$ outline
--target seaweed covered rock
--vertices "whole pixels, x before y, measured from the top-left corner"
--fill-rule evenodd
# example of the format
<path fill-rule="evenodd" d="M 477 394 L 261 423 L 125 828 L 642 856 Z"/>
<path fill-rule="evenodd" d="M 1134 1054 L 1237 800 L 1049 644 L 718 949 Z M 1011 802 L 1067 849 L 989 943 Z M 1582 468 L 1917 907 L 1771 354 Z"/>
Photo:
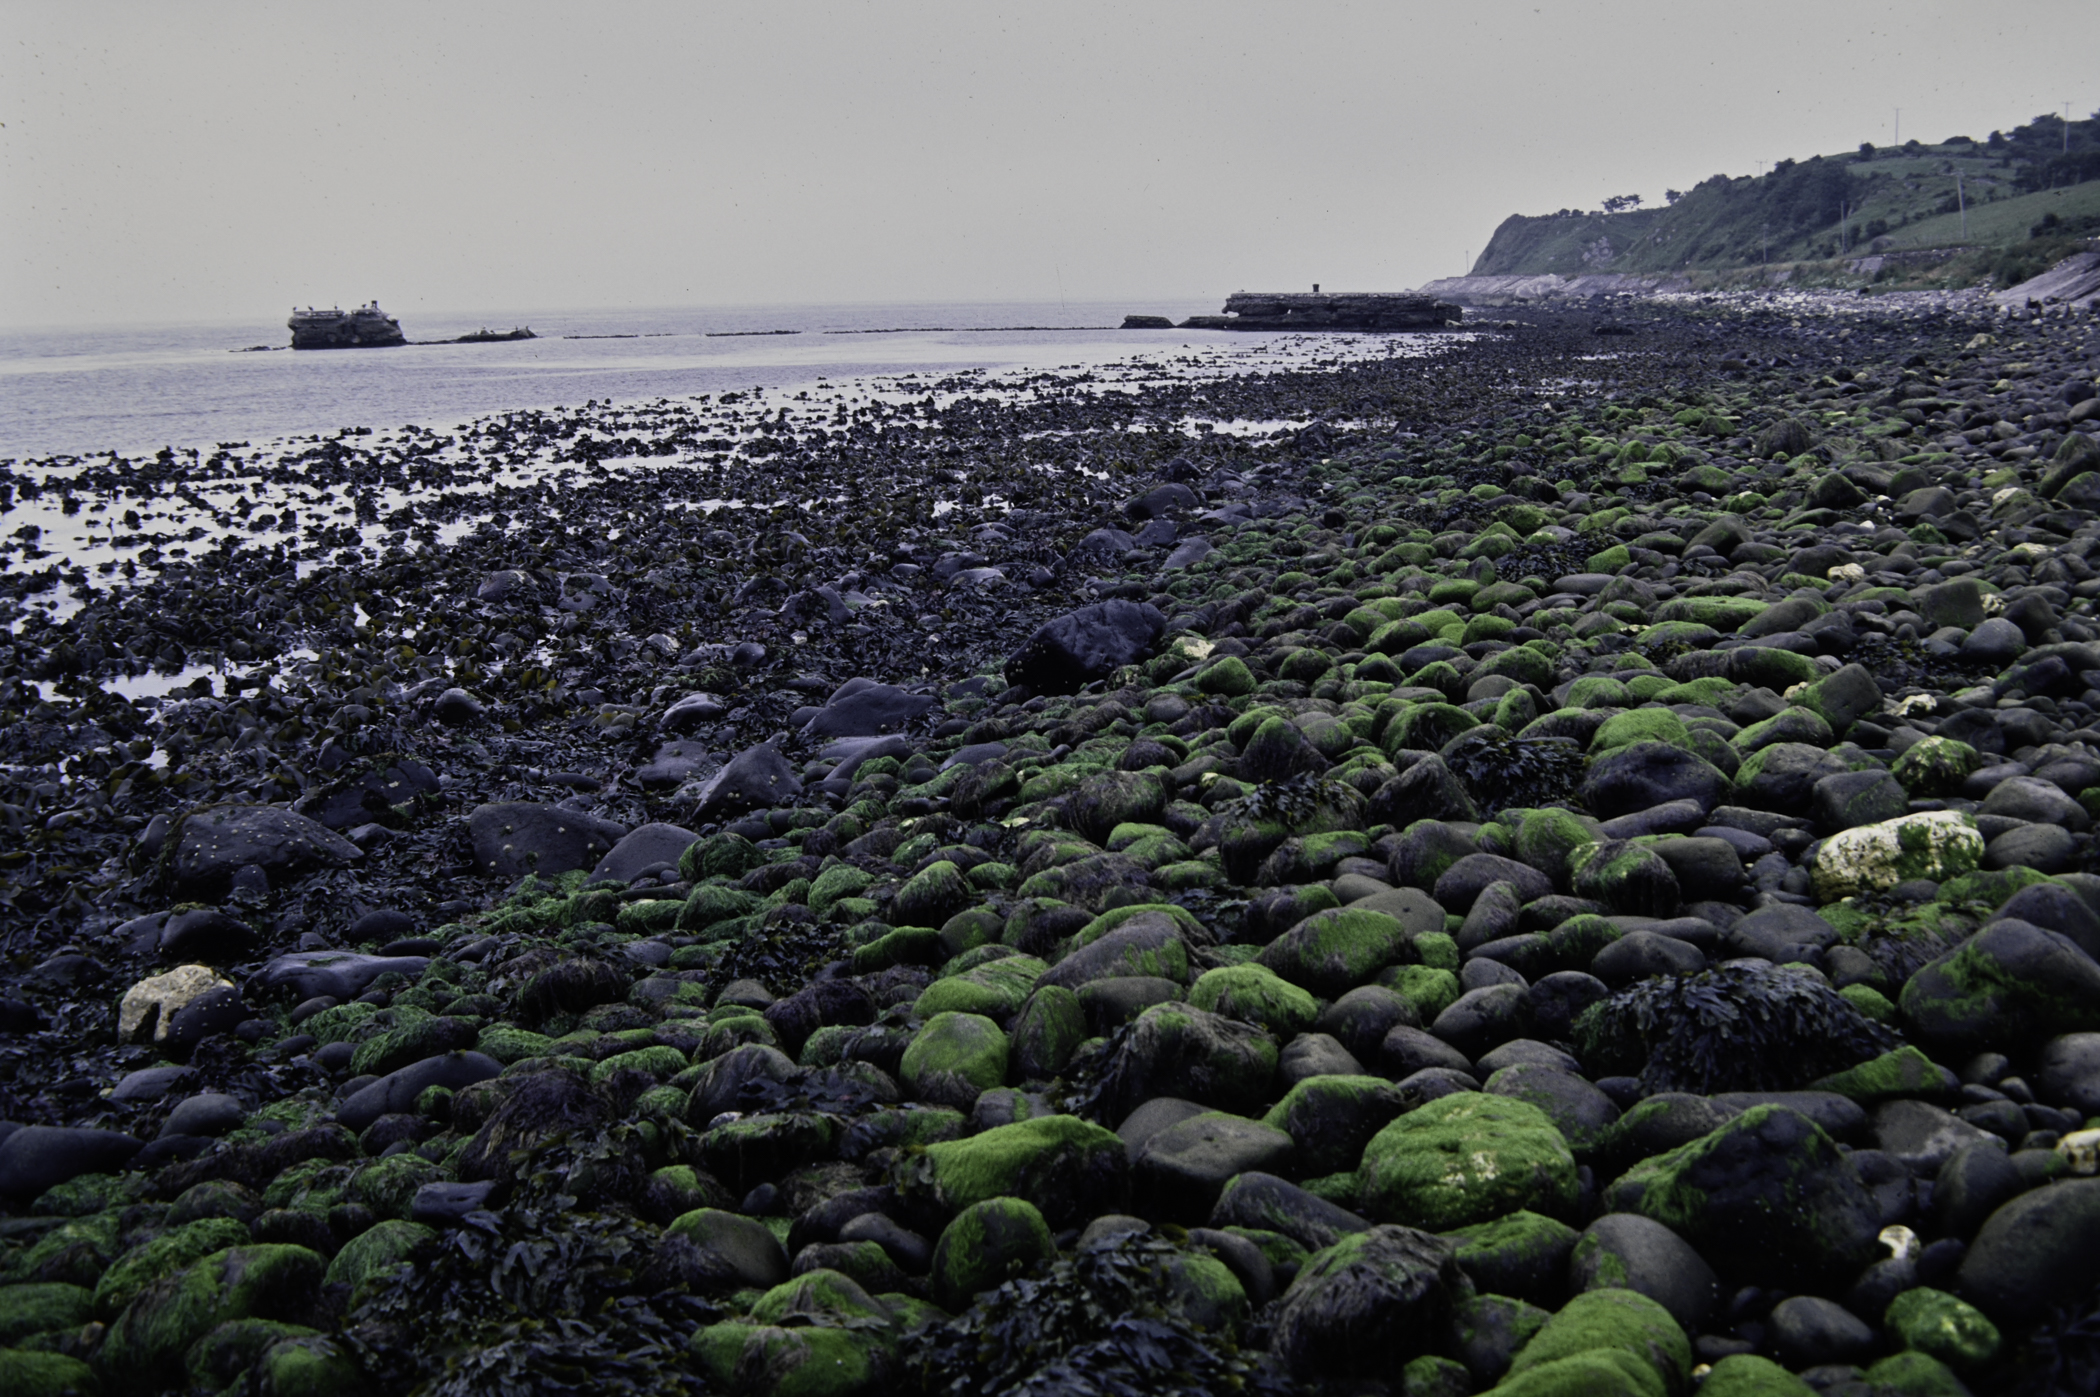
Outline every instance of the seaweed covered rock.
<path fill-rule="evenodd" d="M 1599 1075 L 1637 1075 L 1648 1093 L 1791 1090 L 1867 1060 L 1898 1045 L 1897 1034 L 1870 1019 L 1822 979 L 1802 970 L 1743 961 L 1685 976 L 1665 975 L 1649 978 L 1588 1007 L 1574 1022 L 1577 1053 Z"/>
<path fill-rule="evenodd" d="M 1950 1051 L 1994 1045 L 2019 1046 L 2036 1044 L 2056 1034 L 2100 1029 L 2100 967 L 2069 938 L 2015 918 L 1994 922 L 1953 950 L 1920 968 L 1905 984 L 1899 1000 L 1912 1035 L 1935 1048 Z"/>
<path fill-rule="evenodd" d="M 1623 1365 L 1631 1363 L 1647 1374 L 1645 1383 L 1634 1373 L 1633 1388 L 1668 1393 L 1683 1392 L 1693 1370 L 1690 1343 L 1670 1313 L 1651 1298 L 1628 1289 L 1601 1289 L 1578 1295 L 1550 1319 L 1515 1358 L 1502 1391 L 1524 1394 L 1617 1391 L 1630 1386 Z"/>
<path fill-rule="evenodd" d="M 1040 693 L 1069 694 L 1123 666 L 1148 658 L 1166 627 L 1166 617 L 1149 604 L 1116 599 L 1086 606 L 1052 619 L 1040 626 L 1006 663 L 1005 674 L 1008 684 L 1024 685 Z"/>
<path fill-rule="evenodd" d="M 1613 1211 L 1640 1213 L 1687 1240 L 1726 1277 L 1752 1283 L 1798 1285 L 1852 1275 L 1871 1256 L 1880 1226 L 1878 1208 L 1834 1141 L 1808 1117 L 1784 1105 L 1759 1105 L 1748 1110 L 1699 1139 L 1640 1163 L 1603 1191 Z"/>
<path fill-rule="evenodd" d="M 1387 1374 L 1437 1347 L 1452 1304 L 1463 1283 L 1452 1249 L 1441 1239 L 1406 1226 L 1380 1225 L 1343 1238 L 1309 1258 L 1281 1300 L 1275 1323 L 1275 1346 L 1296 1372 L 1335 1379 Z"/>

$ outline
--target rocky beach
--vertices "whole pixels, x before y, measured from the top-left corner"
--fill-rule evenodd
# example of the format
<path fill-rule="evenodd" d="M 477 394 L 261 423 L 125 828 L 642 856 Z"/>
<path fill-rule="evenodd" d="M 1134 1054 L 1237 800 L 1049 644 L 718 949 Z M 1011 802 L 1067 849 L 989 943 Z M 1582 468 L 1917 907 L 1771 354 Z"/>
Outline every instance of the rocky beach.
<path fill-rule="evenodd" d="M 462 424 L 0 462 L 0 1390 L 10 1393 L 1358 1394 L 1362 1396 L 2100 1393 L 2100 315 L 1961 293 L 1613 297 L 1487 310 L 1428 335 L 1302 337 L 1238 360 L 1135 329 L 1133 366 L 976 373 L 485 415 Z"/>

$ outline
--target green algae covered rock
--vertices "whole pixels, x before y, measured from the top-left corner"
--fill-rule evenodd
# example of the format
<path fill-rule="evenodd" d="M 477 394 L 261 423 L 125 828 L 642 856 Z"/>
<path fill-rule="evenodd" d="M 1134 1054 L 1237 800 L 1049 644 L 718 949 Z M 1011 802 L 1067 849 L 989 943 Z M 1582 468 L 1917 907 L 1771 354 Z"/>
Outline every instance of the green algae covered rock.
<path fill-rule="evenodd" d="M 1714 1364 L 1698 1390 L 1702 1397 L 1814 1397 L 1816 1390 L 1772 1360 L 1754 1354 L 1730 1354 Z"/>
<path fill-rule="evenodd" d="M 977 1293 L 995 1287 L 1057 1257 L 1056 1244 L 1041 1211 L 1019 1198 L 1001 1197 L 980 1201 L 962 1210 L 944 1229 L 933 1251 L 931 1280 L 936 1301 L 952 1311 L 964 1308 Z"/>
<path fill-rule="evenodd" d="M 1519 860 L 1544 873 L 1560 888 L 1568 888 L 1573 856 L 1583 847 L 1596 841 L 1597 836 L 1572 814 L 1560 808 L 1544 808 L 1527 811 L 1516 828 L 1515 855 Z"/>
<path fill-rule="evenodd" d="M 1616 713 L 1601 726 L 1591 740 L 1590 751 L 1600 754 L 1641 741 L 1662 741 L 1681 745 L 1689 741 L 1689 733 L 1681 719 L 1666 708 L 1641 708 Z"/>
<path fill-rule="evenodd" d="M 926 1195 L 955 1211 L 998 1196 L 1024 1199 L 1036 1207 L 1053 1228 L 1070 1226 L 1121 1207 L 1129 1189 L 1129 1160 L 1123 1141 L 1112 1131 L 1074 1116 L 1052 1115 L 992 1128 L 966 1139 L 933 1144 L 899 1162 L 897 1183 L 901 1190 Z"/>
<path fill-rule="evenodd" d="M 1906 1349 L 1924 1353 L 1960 1372 L 1971 1372 L 1993 1361 L 2002 1345 L 1998 1328 L 1978 1310 L 1953 1295 L 1928 1287 L 1920 1287 L 1901 1293 L 1890 1304 L 1883 1322 Z"/>
<path fill-rule="evenodd" d="M 1310 1027 L 1320 1009 L 1314 997 L 1258 963 L 1215 968 L 1202 974 L 1189 989 L 1188 1002 L 1201 1009 L 1258 1025 L 1283 1041 Z"/>
<path fill-rule="evenodd" d="M 349 1285 L 354 1302 L 367 1288 L 382 1283 L 420 1247 L 436 1239 L 437 1233 L 431 1227 L 405 1220 L 393 1219 L 380 1222 L 346 1243 L 328 1263 L 325 1280 L 329 1285 Z"/>
<path fill-rule="evenodd" d="M 1413 1008 L 1420 1023 L 1432 1023 L 1441 1012 L 1460 997 L 1462 989 L 1459 979 L 1452 969 L 1428 964 L 1408 964 L 1389 967 L 1379 973 L 1374 982 L 1399 993 Z M 1415 948 L 1418 954 L 1435 951 L 1437 946 L 1425 947 L 1423 943 L 1432 939 L 1426 936 L 1416 938 Z M 1451 939 L 1438 932 L 1433 940 L 1439 943 L 1450 943 Z M 1455 943 L 1451 943 L 1451 960 L 1455 963 L 1457 958 Z"/>
<path fill-rule="evenodd" d="M 1808 1089 L 1838 1093 L 1867 1107 L 1901 1098 L 1934 1098 L 1947 1094 L 1943 1070 L 1914 1045 L 1905 1044 L 1856 1066 L 1812 1082 Z"/>
<path fill-rule="evenodd" d="M 1268 1098 L 1280 1051 L 1266 1030 L 1181 1003 L 1159 1003 L 1141 1012 L 1112 1057 L 1101 1084 L 1101 1099 L 1111 1119 L 1119 1119 L 1142 1102 L 1161 1096 L 1175 1096 L 1236 1114 L 1246 1114 Z"/>
<path fill-rule="evenodd" d="M 1896 758 L 1891 768 L 1893 774 L 1912 798 L 1932 798 L 1957 794 L 1968 776 L 1982 765 L 1982 757 L 1971 745 L 1950 738 L 1928 737 L 1916 743 Z"/>
<path fill-rule="evenodd" d="M 697 883 L 713 877 L 737 878 L 767 862 L 767 855 L 749 840 L 738 834 L 723 832 L 698 841 L 688 846 L 680 856 L 679 869 L 682 880 Z"/>
<path fill-rule="evenodd" d="M 227 1321 L 254 1318 L 300 1321 L 308 1317 L 317 1300 L 326 1264 L 319 1255 L 303 1247 L 284 1245 L 249 1245 L 230 1248 L 202 1258 L 183 1271 L 148 1285 L 111 1324 L 98 1357 L 98 1365 L 117 1390 L 158 1390 L 169 1372 L 178 1369 L 191 1345 Z"/>
<path fill-rule="evenodd" d="M 890 1310 L 841 1273 L 818 1268 L 771 1289 L 757 1300 L 746 1319 L 710 1325 L 695 1332 L 686 1349 L 689 1355 L 717 1389 L 782 1397 L 847 1397 L 886 1390 L 892 1374 L 894 1351 Z"/>
<path fill-rule="evenodd" d="M 1696 1140 L 1640 1162 L 1603 1191 L 1612 1211 L 1636 1212 L 1662 1223 L 1694 1246 L 1724 1277 L 1796 1285 L 1804 1277 L 1851 1277 L 1872 1256 L 1880 1223 L 1875 1203 L 1835 1142 L 1809 1118 L 1781 1104 L 1754 1106 Z"/>
<path fill-rule="evenodd" d="M 2031 1046 L 2060 1033 L 2100 1029 L 2100 968 L 2067 937 L 2012 918 L 1996 922 L 1912 974 L 1898 998 L 1910 1037 L 1946 1053 Z"/>
<path fill-rule="evenodd" d="M 894 925 L 920 925 L 939 926 L 955 913 L 976 902 L 977 896 L 953 861 L 941 859 L 921 870 L 898 888 L 890 906 L 887 919 Z"/>
<path fill-rule="evenodd" d="M 971 1013 L 943 1012 L 927 1020 L 905 1050 L 900 1067 L 900 1080 L 917 1099 L 967 1110 L 981 1093 L 1003 1083 L 1010 1055 L 1007 1036 L 991 1019 Z"/>
<path fill-rule="evenodd" d="M 94 1369 L 81 1360 L 57 1353 L 0 1348 L 0 1391 L 12 1397 L 91 1397 L 102 1390 Z"/>
<path fill-rule="evenodd" d="M 318 1331 L 306 1326 L 249 1317 L 220 1324 L 189 1348 L 186 1361 L 192 1391 L 218 1392 L 239 1380 L 270 1347 L 283 1340 L 318 1337 Z"/>
<path fill-rule="evenodd" d="M 1368 1142 L 1384 1126 L 1410 1108 L 1413 1100 L 1387 1079 L 1370 1076 L 1331 1074 L 1308 1077 L 1296 1083 L 1262 1119 L 1264 1125 L 1288 1134 L 1297 1147 L 1298 1172 L 1308 1176 L 1336 1174 L 1355 1169 Z"/>
<path fill-rule="evenodd" d="M 1013 955 L 983 962 L 966 971 L 934 981 L 919 996 L 913 1007 L 914 1016 L 929 1019 L 941 1013 L 954 1012 L 982 1015 L 998 1022 L 1009 1022 L 1035 990 L 1036 981 L 1048 967 L 1042 960 L 1027 955 Z"/>
<path fill-rule="evenodd" d="M 1525 1345 L 1511 1365 L 1508 1388 L 1527 1391 L 1559 1391 L 1551 1386 L 1518 1387 L 1522 1378 L 1546 1366 L 1583 1355 L 1618 1353 L 1629 1357 L 1656 1375 L 1660 1390 L 1673 1394 L 1686 1390 L 1692 1367 L 1690 1344 L 1680 1326 L 1659 1303 L 1634 1291 L 1608 1288 L 1589 1291 L 1573 1298 Z"/>
<path fill-rule="evenodd" d="M 133 1248 L 102 1274 L 93 1288 L 94 1316 L 106 1320 L 114 1318 L 138 1293 L 155 1280 L 182 1269 L 215 1252 L 242 1245 L 250 1240 L 249 1227 L 229 1218 L 205 1218 L 176 1227 Z"/>
<path fill-rule="evenodd" d="M 1075 991 L 1059 986 L 1042 986 L 1031 994 L 1012 1024 L 1010 1042 L 1012 1064 L 1023 1081 L 1047 1080 L 1061 1073 L 1089 1032 L 1084 1007 Z"/>
<path fill-rule="evenodd" d="M 0 1346 L 8 1346 L 32 1335 L 62 1329 L 76 1329 L 91 1320 L 93 1312 L 93 1295 L 87 1288 L 68 1284 L 45 1282 L 0 1286 Z"/>
<path fill-rule="evenodd" d="M 1947 1366 L 1926 1353 L 1910 1350 L 1886 1357 L 1868 1368 L 1865 1375 L 1874 1392 L 1891 1394 L 1891 1397 L 1971 1397 L 1971 1389 Z"/>
<path fill-rule="evenodd" d="M 1391 1373 L 1413 1359 L 1440 1346 L 1451 1308 L 1464 1283 L 1448 1245 L 1440 1239 L 1409 1227 L 1384 1225 L 1344 1236 L 1308 1257 L 1275 1313 L 1273 1347 L 1298 1374 L 1338 1379 Z"/>
<path fill-rule="evenodd" d="M 253 1367 L 257 1397 L 361 1397 L 372 1390 L 372 1385 L 348 1353 L 333 1339 L 324 1335 L 281 1338 L 264 1351 Z"/>
<path fill-rule="evenodd" d="M 1343 907 L 1315 913 L 1273 940 L 1258 956 L 1257 962 L 1283 979 L 1325 998 L 1334 998 L 1372 979 L 1380 969 L 1399 960 L 1412 940 L 1399 919 L 1381 912 Z"/>
<path fill-rule="evenodd" d="M 1828 902 L 1865 892 L 1884 891 L 1903 881 L 1922 878 L 1942 883 L 1978 867 L 1984 851 L 1984 841 L 1970 817 L 1955 811 L 1927 811 L 1841 831 L 1823 842 L 1810 872 L 1818 901 Z"/>
<path fill-rule="evenodd" d="M 1481 1293 L 1505 1295 L 1548 1304 L 1566 1291 L 1569 1259 L 1582 1234 L 1562 1221 L 1526 1210 L 1521 1210 L 1484 1222 L 1457 1229 L 1444 1235 L 1454 1246 L 1459 1265 Z"/>
<path fill-rule="evenodd" d="M 1544 1112 L 1526 1102 L 1464 1091 L 1443 1097 L 1388 1123 L 1364 1148 L 1357 1209 L 1372 1218 L 1445 1232 L 1523 1209 L 1563 1212 L 1572 1206 L 1578 1191 L 1575 1160 L 1564 1138 Z"/>

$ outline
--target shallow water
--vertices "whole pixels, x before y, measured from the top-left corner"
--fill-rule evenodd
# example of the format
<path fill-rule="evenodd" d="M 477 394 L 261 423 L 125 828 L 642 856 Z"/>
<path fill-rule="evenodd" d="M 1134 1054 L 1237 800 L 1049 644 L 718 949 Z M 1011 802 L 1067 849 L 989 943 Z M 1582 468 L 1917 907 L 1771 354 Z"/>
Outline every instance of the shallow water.
<path fill-rule="evenodd" d="M 362 426 L 448 426 L 483 413 L 601 401 L 616 403 L 813 383 L 818 379 L 964 369 L 1082 369 L 1144 351 L 1249 339 L 1217 331 L 1119 331 L 1124 307 L 1104 304 L 985 303 L 501 313 L 400 319 L 411 341 L 530 324 L 540 339 L 488 344 L 419 344 L 361 351 L 291 352 L 281 318 L 215 324 L 0 333 L 0 458 L 195 447 Z M 1177 317 L 1215 311 L 1213 304 L 1144 307 Z M 1067 327 L 1017 331 L 1009 326 Z"/>

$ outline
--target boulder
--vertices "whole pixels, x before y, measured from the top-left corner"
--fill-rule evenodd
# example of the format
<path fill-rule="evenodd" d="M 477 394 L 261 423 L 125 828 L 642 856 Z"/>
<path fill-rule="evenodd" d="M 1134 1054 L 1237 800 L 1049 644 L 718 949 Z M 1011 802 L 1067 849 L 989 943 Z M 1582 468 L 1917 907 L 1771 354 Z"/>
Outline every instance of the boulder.
<path fill-rule="evenodd" d="M 1406 1219 L 1440 1230 L 1466 1226 L 1523 1209 L 1558 1213 L 1573 1206 L 1578 1189 L 1575 1160 L 1564 1137 L 1544 1112 L 1524 1101 L 1476 1093 L 1456 1093 L 1431 1102 L 1390 1122 L 1366 1145 L 1359 1173 L 1358 1208 L 1372 1219 Z"/>
<path fill-rule="evenodd" d="M 695 802 L 693 818 L 697 821 L 717 820 L 756 809 L 767 809 L 791 803 L 802 794 L 802 781 L 781 753 L 770 744 L 761 744 L 739 753 L 701 787 Z"/>
<path fill-rule="evenodd" d="M 531 873 L 549 877 L 594 866 L 629 832 L 626 827 L 583 812 L 531 802 L 508 802 L 480 805 L 467 818 L 477 873 L 508 883 Z"/>
<path fill-rule="evenodd" d="M 1701 1138 L 1640 1163 L 1604 1190 L 1605 1202 L 1613 1211 L 1638 1213 L 1664 1225 L 1691 1244 L 1725 1276 L 1754 1283 L 1796 1285 L 1812 1277 L 1849 1277 L 1871 1257 L 1881 1221 L 1869 1195 L 1831 1138 L 1806 1115 L 1782 1105 L 1759 1105 L 1743 1112 Z"/>
<path fill-rule="evenodd" d="M 251 866 L 259 867 L 277 883 L 318 868 L 343 867 L 363 856 L 356 845 L 314 820 L 277 806 L 225 806 L 199 808 L 180 819 L 164 849 L 169 873 L 177 887 L 197 892 L 224 893 L 239 870 Z"/>
<path fill-rule="evenodd" d="M 899 732 L 938 702 L 931 694 L 919 694 L 864 678 L 854 678 L 844 683 L 802 727 L 802 736 L 814 739 L 879 736 Z"/>
<path fill-rule="evenodd" d="M 1004 671 L 1008 684 L 1026 686 L 1040 693 L 1072 693 L 1123 666 L 1150 657 L 1166 625 L 1166 618 L 1151 604 L 1116 599 L 1087 606 L 1045 622 L 1009 659 Z"/>
<path fill-rule="evenodd" d="M 652 822 L 640 826 L 623 836 L 589 872 L 587 883 L 607 881 L 629 884 L 645 870 L 661 865 L 676 869 L 685 850 L 697 842 L 699 836 L 683 827 L 666 823 Z"/>
<path fill-rule="evenodd" d="M 1308 1258 L 1280 1302 L 1274 1325 L 1273 1348 L 1299 1373 L 1337 1381 L 1393 1374 L 1417 1357 L 1438 1349 L 1451 1306 L 1464 1283 L 1451 1246 L 1441 1239 L 1406 1226 L 1383 1225 L 1345 1236 Z"/>

